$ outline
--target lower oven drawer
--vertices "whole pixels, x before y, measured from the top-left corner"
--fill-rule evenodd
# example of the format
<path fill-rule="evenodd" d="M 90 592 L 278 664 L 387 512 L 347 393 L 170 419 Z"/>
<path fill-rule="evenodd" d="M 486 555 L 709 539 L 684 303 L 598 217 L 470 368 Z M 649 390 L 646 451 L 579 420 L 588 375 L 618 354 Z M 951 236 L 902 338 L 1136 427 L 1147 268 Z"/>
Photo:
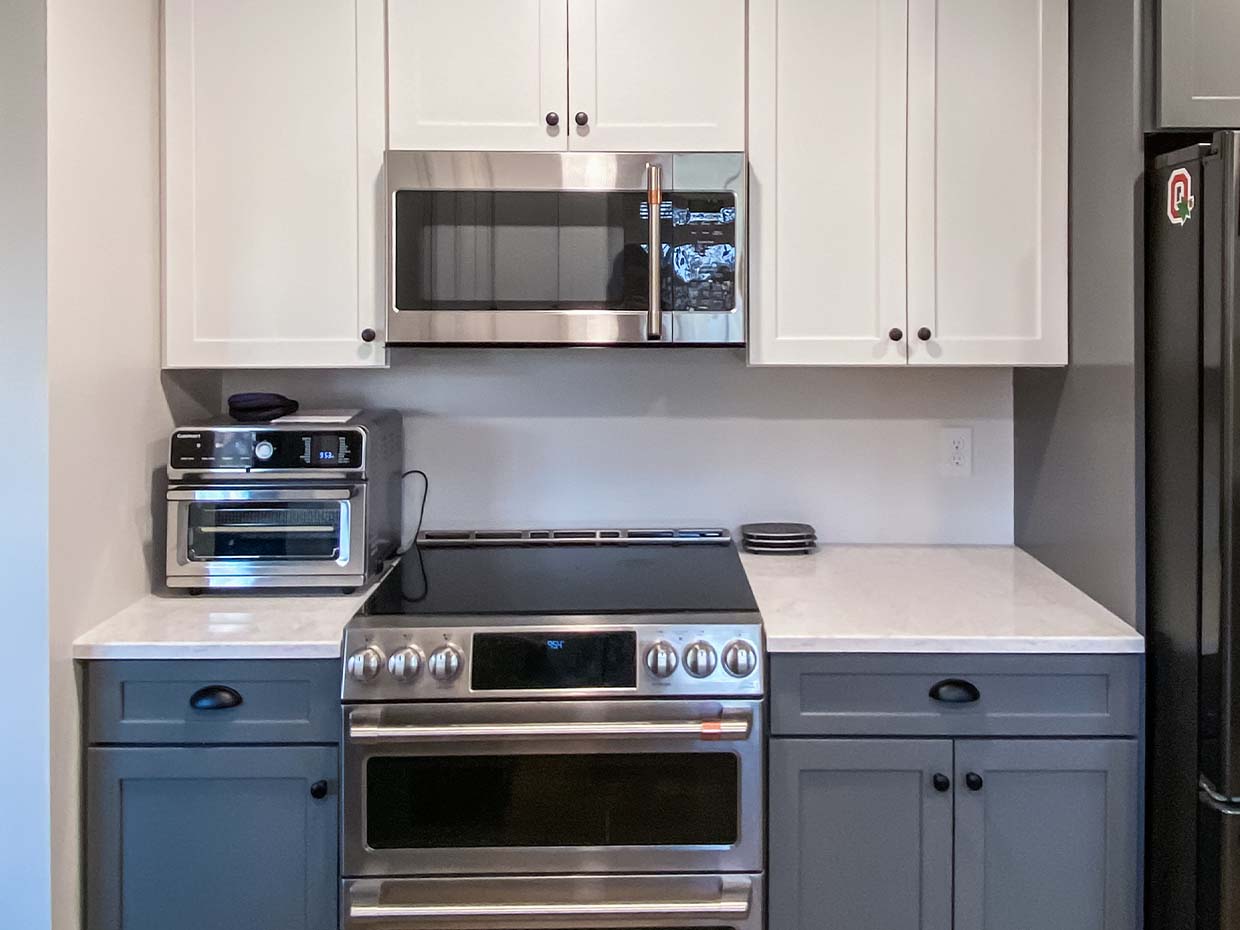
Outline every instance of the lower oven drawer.
<path fill-rule="evenodd" d="M 345 880 L 341 896 L 341 930 L 442 930 L 598 930 L 602 928 L 704 928 L 715 930 L 761 930 L 763 923 L 763 885 L 761 874 L 707 875 L 586 876 Z"/>
<path fill-rule="evenodd" d="M 351 877 L 662 872 L 758 872 L 763 862 L 763 704 L 759 701 L 625 701 L 473 702 L 349 707 L 345 719 L 343 874 Z"/>

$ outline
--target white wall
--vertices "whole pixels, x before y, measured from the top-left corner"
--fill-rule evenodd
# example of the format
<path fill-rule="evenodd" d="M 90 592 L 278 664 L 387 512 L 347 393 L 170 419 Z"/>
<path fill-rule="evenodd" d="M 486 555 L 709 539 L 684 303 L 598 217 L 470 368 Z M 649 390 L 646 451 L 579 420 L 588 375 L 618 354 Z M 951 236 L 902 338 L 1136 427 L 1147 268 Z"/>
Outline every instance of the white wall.
<path fill-rule="evenodd" d="M 425 526 L 443 528 L 547 525 L 716 523 L 732 527 L 753 519 L 803 519 L 816 524 L 822 537 L 833 541 L 999 543 L 1012 542 L 1012 399 L 1010 370 L 925 370 L 753 369 L 731 350 L 412 350 L 397 354 L 390 371 L 316 372 L 238 372 L 225 376 L 225 392 L 271 389 L 297 397 L 307 406 L 392 406 L 407 412 L 407 465 L 425 468 L 433 483 Z M 938 429 L 945 424 L 974 428 L 974 476 L 968 479 L 939 477 Z"/>
<path fill-rule="evenodd" d="M 159 151 L 159 0 L 48 0 L 49 266 L 52 503 L 50 521 L 52 564 L 50 647 L 52 719 L 51 740 L 54 927 L 61 930 L 79 925 L 79 714 L 71 646 L 74 637 L 150 590 L 152 569 L 163 568 L 152 548 L 159 508 L 152 505 L 153 485 L 165 459 L 165 442 L 175 417 L 169 406 L 193 408 L 177 383 L 160 384 Z"/>
<path fill-rule="evenodd" d="M 0 496 L 0 586 L 5 607 L 2 627 L 5 686 L 13 698 L 0 718 L 0 918 L 0 927 L 45 930 L 50 926 L 49 863 L 50 852 L 48 727 L 49 697 L 46 674 L 48 646 L 47 579 L 47 328 L 45 3 L 41 0 L 7 0 L 0 4 L 0 390 L 11 427 L 20 430 L 19 438 L 7 439 Z"/>

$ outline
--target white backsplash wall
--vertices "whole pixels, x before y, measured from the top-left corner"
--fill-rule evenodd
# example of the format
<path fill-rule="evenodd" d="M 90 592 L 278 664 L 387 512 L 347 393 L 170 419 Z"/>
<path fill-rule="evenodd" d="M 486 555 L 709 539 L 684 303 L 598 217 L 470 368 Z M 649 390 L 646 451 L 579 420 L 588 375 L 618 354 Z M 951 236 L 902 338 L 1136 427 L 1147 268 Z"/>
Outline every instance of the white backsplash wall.
<path fill-rule="evenodd" d="M 738 351 L 704 349 L 497 350 L 437 349 L 397 351 L 388 371 L 232 372 L 224 377 L 224 391 L 273 390 L 298 398 L 305 408 L 360 406 L 399 408 L 406 414 L 407 466 L 425 469 L 432 481 L 425 528 L 456 528 L 609 525 L 725 525 L 768 519 L 809 521 L 828 542 L 1010 544 L 1013 536 L 1013 436 L 1011 370 L 748 369 Z M 973 427 L 973 477 L 940 477 L 939 431 L 944 425 Z M 415 508 L 420 490 L 410 478 L 406 510 Z"/>

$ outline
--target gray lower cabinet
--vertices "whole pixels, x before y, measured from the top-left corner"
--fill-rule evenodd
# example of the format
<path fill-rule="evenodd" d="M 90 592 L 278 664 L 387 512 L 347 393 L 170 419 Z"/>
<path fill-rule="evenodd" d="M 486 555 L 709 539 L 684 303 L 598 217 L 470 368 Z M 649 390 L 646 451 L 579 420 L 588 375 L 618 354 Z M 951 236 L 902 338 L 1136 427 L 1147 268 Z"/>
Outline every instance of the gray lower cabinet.
<path fill-rule="evenodd" d="M 158 747 L 92 748 L 87 751 L 87 814 L 88 860 L 86 925 L 89 930 L 237 930 L 241 928 L 292 930 L 333 930 L 337 924 L 337 749 L 324 746 L 274 746 L 270 747 Z"/>
<path fill-rule="evenodd" d="M 1128 930 L 1136 927 L 1139 896 L 1137 830 L 1133 800 L 1137 795 L 1137 743 L 1132 740 L 1042 740 L 970 741 L 956 742 L 955 930 L 1029 930 L 1034 927 L 1067 930 Z"/>
<path fill-rule="evenodd" d="M 1240 4 L 1235 0 L 1162 0 L 1158 5 L 1158 122 L 1162 128 L 1224 128 L 1240 126 L 1240 57 L 1235 53 L 1240 46 Z"/>
<path fill-rule="evenodd" d="M 794 739 L 773 741 L 770 752 L 770 788 L 769 921 L 772 930 L 950 930 L 952 922 L 952 863 L 953 799 L 949 788 L 954 754 L 950 740 L 914 740 Z"/>

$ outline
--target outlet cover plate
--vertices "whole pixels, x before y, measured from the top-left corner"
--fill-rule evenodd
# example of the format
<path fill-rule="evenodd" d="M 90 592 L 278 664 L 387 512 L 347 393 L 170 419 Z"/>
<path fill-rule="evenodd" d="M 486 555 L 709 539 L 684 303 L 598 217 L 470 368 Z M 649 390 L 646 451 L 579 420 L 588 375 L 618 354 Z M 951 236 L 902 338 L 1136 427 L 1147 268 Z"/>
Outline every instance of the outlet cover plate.
<path fill-rule="evenodd" d="M 969 427 L 945 427 L 940 430 L 939 441 L 939 474 L 944 477 L 971 477 L 973 472 L 973 463 L 972 446 L 973 430 Z"/>

